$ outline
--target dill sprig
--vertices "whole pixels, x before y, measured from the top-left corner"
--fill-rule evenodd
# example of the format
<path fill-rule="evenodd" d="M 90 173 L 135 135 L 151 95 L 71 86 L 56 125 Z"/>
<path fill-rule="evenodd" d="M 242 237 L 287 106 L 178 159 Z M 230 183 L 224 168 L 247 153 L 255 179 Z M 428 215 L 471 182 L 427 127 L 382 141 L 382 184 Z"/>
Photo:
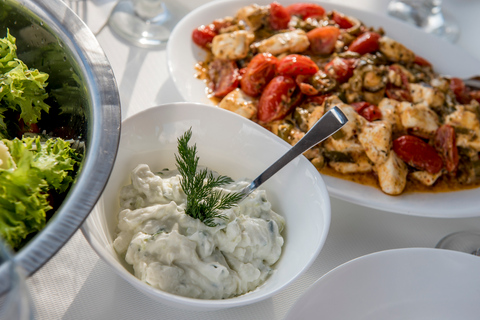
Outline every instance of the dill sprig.
<path fill-rule="evenodd" d="M 198 164 L 199 158 L 197 155 L 197 149 L 195 144 L 190 147 L 188 143 L 192 135 L 191 127 L 184 135 L 177 139 L 178 143 L 178 151 L 179 155 L 175 154 L 176 166 L 182 177 L 181 184 L 183 190 L 187 197 L 185 213 L 192 217 L 201 220 L 206 226 L 213 227 L 217 225 L 215 218 L 226 219 L 228 217 L 220 212 L 227 209 L 235 205 L 241 198 L 241 193 L 224 193 L 213 188 L 234 182 L 230 177 L 220 175 L 215 177 L 212 172 L 207 169 L 198 170 Z"/>

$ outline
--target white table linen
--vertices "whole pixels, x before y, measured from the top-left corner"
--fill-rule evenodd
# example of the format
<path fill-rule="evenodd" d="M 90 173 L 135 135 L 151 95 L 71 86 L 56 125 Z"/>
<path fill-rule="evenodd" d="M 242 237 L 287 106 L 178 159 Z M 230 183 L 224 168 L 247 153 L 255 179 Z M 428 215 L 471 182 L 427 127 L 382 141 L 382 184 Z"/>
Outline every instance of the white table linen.
<path fill-rule="evenodd" d="M 320 277 L 337 266 L 350 260 L 377 251 L 409 247 L 433 247 L 445 235 L 454 231 L 480 229 L 480 218 L 443 219 L 417 217 L 397 214 L 361 207 L 340 200 L 332 199 L 332 220 L 329 234 L 324 248 L 310 269 L 284 291 L 270 299 L 250 306 L 214 312 L 194 312 L 172 308 L 161 304 L 144 295 L 118 276 L 113 271 L 92 249 L 79 230 L 72 238 L 53 258 L 27 281 L 36 310 L 36 319 L 48 320 L 57 319 L 212 319 L 282 319 L 299 296 Z M 115 0 L 88 0 L 85 22 L 95 32 L 100 31 L 97 37 L 111 64 L 117 80 L 122 104 L 122 120 L 151 106 L 170 102 L 183 101 L 168 73 L 165 46 L 157 49 L 143 49 L 131 46 L 111 33 L 108 27 L 102 28 Z M 444 9 L 458 21 L 462 32 L 456 44 L 480 60 L 479 22 L 480 2 L 475 0 L 444 0 Z M 385 14 L 388 0 L 331 0 L 331 1 Z M 185 13 L 209 0 L 176 0 L 175 9 Z"/>

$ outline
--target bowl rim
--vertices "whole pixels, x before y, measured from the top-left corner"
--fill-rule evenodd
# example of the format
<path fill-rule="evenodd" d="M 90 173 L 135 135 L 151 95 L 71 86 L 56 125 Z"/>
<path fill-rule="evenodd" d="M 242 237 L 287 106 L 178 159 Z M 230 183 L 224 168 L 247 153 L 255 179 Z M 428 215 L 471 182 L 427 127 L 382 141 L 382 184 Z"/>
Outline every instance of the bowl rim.
<path fill-rule="evenodd" d="M 199 299 L 186 297 L 177 295 L 154 288 L 142 282 L 112 258 L 103 245 L 99 243 L 95 237 L 90 234 L 89 229 L 90 222 L 89 218 L 81 227 L 82 232 L 92 248 L 101 258 L 105 262 L 116 271 L 118 275 L 144 294 L 154 299 L 161 299 L 177 308 L 181 306 L 189 308 L 193 310 L 207 311 L 223 309 L 243 306 L 262 301 L 276 295 L 294 282 L 313 264 L 323 248 L 330 228 L 331 220 L 331 205 L 328 191 L 325 183 L 321 175 L 315 168 L 305 157 L 300 160 L 311 166 L 313 174 L 318 175 L 319 180 L 318 184 L 324 197 L 322 206 L 325 210 L 323 217 L 323 233 L 318 240 L 318 244 L 314 252 L 310 253 L 310 259 L 306 265 L 286 282 L 281 285 L 267 294 L 249 299 L 247 298 L 239 300 L 234 298 L 245 297 L 244 295 L 227 299 Z M 207 110 L 215 109 L 236 118 L 240 119 L 250 126 L 257 126 L 259 130 L 263 131 L 274 139 L 286 150 L 292 146 L 285 141 L 259 125 L 235 113 L 217 107 L 195 102 L 172 102 L 158 105 L 134 114 L 123 120 L 122 125 L 126 127 L 126 123 L 137 117 L 142 117 L 149 113 L 156 112 L 161 109 L 172 108 L 178 108 L 194 106 L 197 108 L 203 108 Z"/>
<path fill-rule="evenodd" d="M 79 67 L 79 71 L 89 80 L 87 90 L 92 107 L 89 109 L 88 142 L 82 168 L 77 177 L 66 198 L 55 214 L 42 231 L 37 234 L 29 243 L 15 254 L 14 260 L 25 271 L 26 275 L 30 276 L 46 263 L 70 238 L 78 229 L 89 214 L 99 198 L 106 184 L 114 164 L 120 136 L 121 116 L 120 99 L 116 82 L 113 72 L 104 52 L 94 35 L 82 20 L 61 0 L 19 0 L 13 4 L 45 25 L 67 47 L 71 49 L 71 53 Z"/>

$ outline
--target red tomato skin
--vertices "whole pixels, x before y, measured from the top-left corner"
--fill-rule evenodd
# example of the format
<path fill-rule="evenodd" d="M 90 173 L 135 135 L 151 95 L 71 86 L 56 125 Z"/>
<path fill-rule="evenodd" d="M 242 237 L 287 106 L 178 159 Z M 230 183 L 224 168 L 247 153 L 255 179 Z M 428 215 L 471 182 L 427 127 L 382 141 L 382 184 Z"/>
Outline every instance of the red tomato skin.
<path fill-rule="evenodd" d="M 255 56 L 249 63 L 245 69 L 244 73 L 241 78 L 240 82 L 240 86 L 242 90 L 248 95 L 254 97 L 258 96 L 261 94 L 265 87 L 275 75 L 277 69 L 278 59 L 274 56 L 269 53 L 260 53 Z"/>
<path fill-rule="evenodd" d="M 319 27 L 307 32 L 307 36 L 310 43 L 310 49 L 316 54 L 320 54 L 325 55 L 330 54 L 334 51 L 336 42 L 340 34 L 340 29 L 334 26 L 325 26 L 323 27 Z"/>
<path fill-rule="evenodd" d="M 269 20 L 270 26 L 273 30 L 278 30 L 287 29 L 291 16 L 290 14 L 285 7 L 280 4 L 276 2 L 274 2 L 270 4 L 270 16 Z"/>
<path fill-rule="evenodd" d="M 456 137 L 454 127 L 445 124 L 438 128 L 435 134 L 434 141 L 434 145 L 436 150 L 440 154 L 444 161 L 445 167 L 448 172 L 455 172 L 458 167 L 459 159 L 458 150 L 456 144 Z"/>
<path fill-rule="evenodd" d="M 292 4 L 286 7 L 287 11 L 292 15 L 296 15 L 301 16 L 304 20 L 308 18 L 319 18 L 324 16 L 325 14 L 325 9 L 321 6 L 316 4 L 310 3 L 295 3 L 297 4 Z"/>
<path fill-rule="evenodd" d="M 216 59 L 210 64 L 209 69 L 209 75 L 211 82 L 211 88 L 215 97 L 223 97 L 229 93 L 233 90 L 238 87 L 240 81 L 240 77 L 238 68 L 235 61 Z"/>
<path fill-rule="evenodd" d="M 338 24 L 341 29 L 348 29 L 352 27 L 353 25 L 353 23 L 344 15 L 336 11 L 333 11 L 332 18 L 336 24 Z"/>
<path fill-rule="evenodd" d="M 455 95 L 458 102 L 462 104 L 467 104 L 470 102 L 471 98 L 468 87 L 465 84 L 462 79 L 453 77 L 455 78 L 450 78 L 450 88 L 453 92 Z"/>
<path fill-rule="evenodd" d="M 470 94 L 470 99 L 473 99 L 479 102 L 480 104 L 480 90 L 472 90 L 471 92 L 470 90 L 469 96 Z"/>
<path fill-rule="evenodd" d="M 203 25 L 193 30 L 192 35 L 192 39 L 194 43 L 203 48 L 205 48 L 207 44 L 211 43 L 213 39 L 217 34 L 216 28 L 214 24 L 211 24 L 207 25 Z"/>
<path fill-rule="evenodd" d="M 285 76 L 275 76 L 267 85 L 261 95 L 258 104 L 257 116 L 259 121 L 266 123 L 274 120 L 278 120 L 286 116 L 286 115 L 292 106 L 292 96 L 296 86 L 295 82 L 291 77 Z"/>
<path fill-rule="evenodd" d="M 336 57 L 334 59 L 325 65 L 324 70 L 326 73 L 336 80 L 341 83 L 346 82 L 353 74 L 355 67 L 355 59 L 347 59 Z"/>
<path fill-rule="evenodd" d="M 351 103 L 357 113 L 362 116 L 367 120 L 371 122 L 373 121 L 382 119 L 382 114 L 378 106 L 372 104 L 364 101 L 360 101 L 362 102 L 357 102 Z"/>
<path fill-rule="evenodd" d="M 350 51 L 355 52 L 361 55 L 377 51 L 379 48 L 379 44 L 380 34 L 373 32 L 365 32 L 356 38 L 350 45 L 348 49 Z"/>
<path fill-rule="evenodd" d="M 432 174 L 438 173 L 443 167 L 443 161 L 436 151 L 435 148 L 425 142 L 421 139 L 417 137 L 409 135 L 405 135 L 398 138 L 393 141 L 393 151 L 405 162 L 412 166 L 428 172 Z"/>
<path fill-rule="evenodd" d="M 292 77 L 295 77 L 299 75 L 313 75 L 319 71 L 319 67 L 315 63 L 315 62 L 308 57 L 303 55 L 295 54 L 290 54 L 281 59 L 278 64 L 277 71 L 278 75 L 284 75 Z"/>
<path fill-rule="evenodd" d="M 416 55 L 414 61 L 415 64 L 422 66 L 426 66 L 431 67 L 432 65 L 429 61 L 420 56 Z"/>

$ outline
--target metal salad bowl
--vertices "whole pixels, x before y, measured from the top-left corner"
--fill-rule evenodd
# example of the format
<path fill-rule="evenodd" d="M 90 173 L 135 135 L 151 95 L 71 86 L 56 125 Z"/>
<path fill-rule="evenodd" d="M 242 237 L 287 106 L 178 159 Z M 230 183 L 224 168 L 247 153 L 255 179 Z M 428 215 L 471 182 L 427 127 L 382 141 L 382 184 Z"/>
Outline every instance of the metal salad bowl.
<path fill-rule="evenodd" d="M 1 0 L 0 5 L 0 32 L 2 39 L 8 30 L 16 39 L 18 58 L 22 60 L 31 68 L 35 68 L 49 74 L 47 90 L 52 97 L 52 108 L 49 113 L 41 115 L 54 123 L 61 130 L 68 130 L 84 147 L 84 156 L 75 180 L 65 197 L 52 216 L 48 219 L 45 227 L 16 252 L 14 259 L 16 264 L 23 268 L 27 276 L 32 275 L 54 255 L 69 239 L 81 225 L 96 203 L 106 184 L 114 164 L 119 141 L 121 118 L 121 111 L 118 90 L 111 66 L 95 37 L 85 24 L 60 0 Z M 0 269 L 0 296 L 9 288 L 9 280 L 6 266 L 2 265 Z M 61 112 L 53 110 L 55 105 L 63 107 Z"/>

